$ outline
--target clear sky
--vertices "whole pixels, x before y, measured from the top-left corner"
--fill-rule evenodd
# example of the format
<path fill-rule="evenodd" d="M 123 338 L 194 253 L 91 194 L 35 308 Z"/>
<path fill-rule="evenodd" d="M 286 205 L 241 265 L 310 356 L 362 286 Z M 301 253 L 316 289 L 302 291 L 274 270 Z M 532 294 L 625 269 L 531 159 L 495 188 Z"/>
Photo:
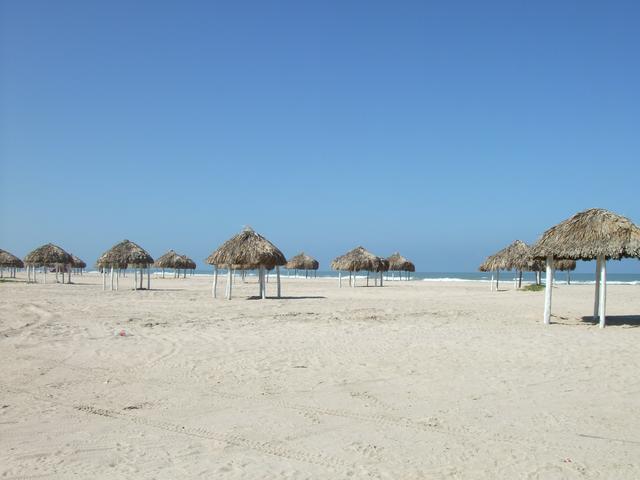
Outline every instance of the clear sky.
<path fill-rule="evenodd" d="M 0 1 L 0 247 L 21 255 L 50 240 L 93 263 L 99 254 L 124 237 L 140 243 L 156 257 L 171 247 L 200 261 L 227 238 L 249 224 L 291 256 L 303 249 L 323 262 L 360 244 L 385 257 L 397 250 L 414 260 L 419 271 L 472 271 L 488 255 L 518 238 L 532 243 L 544 230 L 584 208 L 605 207 L 640 222 L 640 1 L 417 1 L 413 2 L 291 1 Z M 640 272 L 640 261 L 612 265 L 612 271 Z"/>

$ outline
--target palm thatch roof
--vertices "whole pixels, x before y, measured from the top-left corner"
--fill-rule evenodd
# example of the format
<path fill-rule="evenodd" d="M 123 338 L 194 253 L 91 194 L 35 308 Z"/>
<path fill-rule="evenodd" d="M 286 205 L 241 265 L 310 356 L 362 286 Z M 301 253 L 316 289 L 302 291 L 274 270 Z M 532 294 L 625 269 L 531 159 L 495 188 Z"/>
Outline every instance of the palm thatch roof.
<path fill-rule="evenodd" d="M 251 269 L 260 267 L 264 267 L 270 270 L 277 266 L 285 265 L 287 261 L 283 253 L 267 239 L 260 235 L 250 228 L 245 228 L 244 230 L 227 241 L 210 255 L 205 261 L 206 263 L 220 267 L 231 266 L 236 268 Z"/>
<path fill-rule="evenodd" d="M 404 257 L 399 254 L 399 252 L 396 252 L 387 258 L 389 265 L 388 270 L 397 271 L 402 271 L 415 272 L 415 265 L 410 261 Z"/>
<path fill-rule="evenodd" d="M 575 270 L 576 266 L 576 261 L 574 260 L 557 260 L 555 261 L 554 262 L 554 269 L 557 271 L 571 271 Z"/>
<path fill-rule="evenodd" d="M 71 253 L 72 260 L 72 264 L 71 264 L 73 268 L 86 268 L 87 265 L 86 264 L 83 260 L 76 256 L 72 254 Z"/>
<path fill-rule="evenodd" d="M 192 270 L 196 268 L 196 263 L 190 258 L 185 255 L 179 255 L 177 261 L 176 259 L 176 264 L 177 268 L 186 269 Z"/>
<path fill-rule="evenodd" d="M 149 267 L 155 262 L 147 251 L 135 243 L 125 239 L 105 252 L 98 258 L 97 263 L 98 267 L 112 267 L 117 268 L 140 267 Z"/>
<path fill-rule="evenodd" d="M 317 270 L 319 267 L 319 262 L 312 257 L 302 252 L 297 255 L 293 257 L 287 262 L 285 266 L 287 269 L 306 270 Z"/>
<path fill-rule="evenodd" d="M 544 258 L 551 255 L 559 259 L 586 260 L 593 260 L 602 255 L 607 259 L 618 259 L 633 257 L 640 258 L 640 228 L 627 218 L 603 209 L 590 209 L 579 213 L 549 229 L 543 233 L 539 240 L 533 248 L 533 255 L 537 258 Z"/>
<path fill-rule="evenodd" d="M 24 268 L 24 264 L 22 260 L 18 257 L 4 250 L 0 249 L 0 266 L 5 267 Z"/>
<path fill-rule="evenodd" d="M 388 263 L 384 260 L 368 251 L 363 246 L 359 246 L 345 254 L 334 259 L 331 264 L 331 268 L 335 270 L 358 271 L 364 270 L 373 272 L 386 271 L 385 269 L 388 268 Z"/>
<path fill-rule="evenodd" d="M 534 270 L 535 265 L 530 247 L 520 240 L 516 240 L 511 244 L 495 254 L 490 256 L 480 265 L 479 270 L 484 272 L 488 271 L 509 270 L 530 271 Z"/>
<path fill-rule="evenodd" d="M 176 262 L 180 255 L 172 249 L 171 249 L 160 257 L 155 260 L 154 266 L 157 268 L 176 268 Z"/>
<path fill-rule="evenodd" d="M 24 263 L 28 265 L 37 266 L 48 266 L 61 264 L 64 265 L 72 265 L 72 258 L 70 254 L 60 247 L 50 243 L 49 243 L 35 249 L 25 256 Z"/>

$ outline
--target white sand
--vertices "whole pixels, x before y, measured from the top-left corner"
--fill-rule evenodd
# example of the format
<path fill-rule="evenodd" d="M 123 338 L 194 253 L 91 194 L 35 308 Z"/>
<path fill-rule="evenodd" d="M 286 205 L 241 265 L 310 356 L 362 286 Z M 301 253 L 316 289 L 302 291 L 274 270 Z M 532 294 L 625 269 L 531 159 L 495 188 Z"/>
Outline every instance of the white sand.
<path fill-rule="evenodd" d="M 98 276 L 83 276 L 76 285 L 0 283 L 0 478 L 251 478 L 440 478 L 497 479 L 535 478 L 640 479 L 640 335 L 640 317 L 626 318 L 602 331 L 580 317 L 593 311 L 593 286 L 560 286 L 554 291 L 554 326 L 541 326 L 543 294 L 508 291 L 493 293 L 481 283 L 393 282 L 382 288 L 337 288 L 336 281 L 284 279 L 283 293 L 295 298 L 260 301 L 243 297 L 257 292 L 256 284 L 235 287 L 233 301 L 211 299 L 209 278 L 153 280 L 154 291 L 102 292 Z M 640 286 L 609 286 L 608 311 L 609 315 L 640 315 Z M 120 286 L 130 287 L 129 277 Z"/>

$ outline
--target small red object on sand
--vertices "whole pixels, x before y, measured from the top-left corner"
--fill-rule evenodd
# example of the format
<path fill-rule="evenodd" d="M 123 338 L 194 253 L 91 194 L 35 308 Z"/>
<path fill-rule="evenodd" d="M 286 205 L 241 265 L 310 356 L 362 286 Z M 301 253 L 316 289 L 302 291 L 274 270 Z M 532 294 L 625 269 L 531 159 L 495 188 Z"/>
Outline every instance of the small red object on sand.
<path fill-rule="evenodd" d="M 126 334 L 125 330 L 121 330 L 119 333 L 119 336 L 126 336 Z"/>

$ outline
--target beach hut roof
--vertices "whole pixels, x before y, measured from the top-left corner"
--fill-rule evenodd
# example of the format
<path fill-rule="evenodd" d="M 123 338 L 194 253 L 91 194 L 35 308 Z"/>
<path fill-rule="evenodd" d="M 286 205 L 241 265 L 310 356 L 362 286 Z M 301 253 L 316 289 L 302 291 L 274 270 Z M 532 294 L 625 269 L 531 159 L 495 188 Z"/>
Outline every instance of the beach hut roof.
<path fill-rule="evenodd" d="M 388 262 L 366 250 L 363 246 L 359 246 L 354 249 L 341 256 L 338 257 L 332 261 L 331 268 L 335 270 L 360 271 L 362 270 L 374 272 L 385 271 L 388 267 Z"/>
<path fill-rule="evenodd" d="M 126 268 L 130 266 L 137 267 L 147 267 L 153 264 L 154 260 L 147 251 L 135 243 L 125 239 L 121 242 L 115 245 L 100 256 L 97 261 L 98 266 L 103 267 Z"/>
<path fill-rule="evenodd" d="M 554 269 L 557 271 L 571 271 L 575 270 L 576 266 L 576 261 L 574 260 L 558 260 L 554 262 Z M 544 265 L 543 261 L 541 265 Z"/>
<path fill-rule="evenodd" d="M 495 254 L 490 256 L 480 265 L 479 270 L 484 271 L 513 270 L 528 271 L 534 270 L 535 264 L 530 247 L 520 240 L 516 240 L 511 244 Z"/>
<path fill-rule="evenodd" d="M 176 268 L 176 261 L 179 256 L 180 255 L 172 249 L 167 252 L 155 260 L 154 266 L 158 268 Z"/>
<path fill-rule="evenodd" d="M 387 258 L 389 265 L 389 270 L 396 271 L 402 271 L 415 272 L 415 265 L 410 261 L 404 257 L 399 254 L 399 252 L 396 252 Z"/>
<path fill-rule="evenodd" d="M 72 267 L 77 268 L 86 268 L 87 265 L 86 264 L 83 260 L 76 256 L 72 254 L 71 253 L 72 261 Z"/>
<path fill-rule="evenodd" d="M 297 255 L 293 257 L 289 260 L 285 266 L 287 269 L 310 270 L 317 270 L 319 267 L 319 262 L 312 257 L 302 252 Z"/>
<path fill-rule="evenodd" d="M 47 266 L 59 264 L 69 265 L 72 264 L 72 258 L 70 254 L 60 247 L 51 243 L 49 243 L 35 249 L 25 256 L 24 263 L 29 265 L 38 266 Z"/>
<path fill-rule="evenodd" d="M 24 264 L 22 260 L 18 257 L 4 250 L 0 249 L 0 266 L 4 267 L 8 267 L 23 268 Z"/>
<path fill-rule="evenodd" d="M 270 270 L 276 266 L 286 265 L 287 261 L 284 255 L 275 245 L 252 229 L 247 227 L 241 232 L 228 240 L 208 257 L 205 261 L 209 264 L 222 267 L 227 266 L 234 266 L 246 269 L 258 268 L 262 266 Z"/>
<path fill-rule="evenodd" d="M 176 267 L 179 268 L 184 269 L 188 269 L 192 270 L 196 268 L 196 263 L 190 258 L 185 255 L 178 255 L 178 257 L 176 260 Z"/>
<path fill-rule="evenodd" d="M 640 257 L 640 228 L 627 218 L 603 209 L 590 209 L 585 211 L 578 213 L 544 232 L 539 240 L 533 248 L 533 255 L 537 258 L 544 258 L 550 255 L 560 259 L 585 260 L 593 260 L 601 255 L 608 259 L 618 260 L 622 258 L 635 257 Z"/>

